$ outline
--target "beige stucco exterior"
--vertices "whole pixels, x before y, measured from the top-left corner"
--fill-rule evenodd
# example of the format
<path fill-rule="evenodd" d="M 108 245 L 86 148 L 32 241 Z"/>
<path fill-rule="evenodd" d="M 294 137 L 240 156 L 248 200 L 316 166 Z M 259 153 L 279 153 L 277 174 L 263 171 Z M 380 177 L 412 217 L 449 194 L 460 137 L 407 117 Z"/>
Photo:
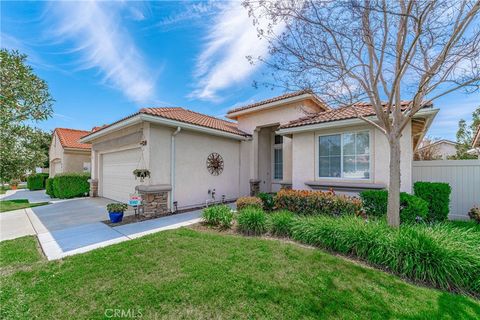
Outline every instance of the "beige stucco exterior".
<path fill-rule="evenodd" d="M 61 144 L 58 135 L 54 133 L 50 147 L 49 152 L 49 173 L 50 177 L 52 177 L 59 173 L 74 172 L 83 172 L 88 171 L 84 169 L 89 168 L 91 161 L 91 156 L 90 150 L 68 148 L 64 148 Z"/>

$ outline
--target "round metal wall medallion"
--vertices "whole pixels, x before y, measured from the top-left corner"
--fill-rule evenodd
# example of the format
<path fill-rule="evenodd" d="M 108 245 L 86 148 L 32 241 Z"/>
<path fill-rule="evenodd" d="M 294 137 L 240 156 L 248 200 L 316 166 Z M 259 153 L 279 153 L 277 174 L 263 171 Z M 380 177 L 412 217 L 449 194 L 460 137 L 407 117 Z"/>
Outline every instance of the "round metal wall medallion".
<path fill-rule="evenodd" d="M 207 163 L 206 161 L 207 166 L 207 170 L 208 170 L 210 174 L 217 176 L 221 174 L 223 170 L 224 166 L 224 162 L 222 157 L 220 154 L 216 153 L 211 153 L 207 158 Z"/>

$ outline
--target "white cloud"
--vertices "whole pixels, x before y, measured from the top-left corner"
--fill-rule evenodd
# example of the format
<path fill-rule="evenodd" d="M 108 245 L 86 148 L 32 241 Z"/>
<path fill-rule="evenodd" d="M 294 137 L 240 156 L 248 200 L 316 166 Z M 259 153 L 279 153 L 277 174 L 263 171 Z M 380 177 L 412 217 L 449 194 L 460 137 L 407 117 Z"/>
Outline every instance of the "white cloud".
<path fill-rule="evenodd" d="M 142 55 L 137 48 L 127 29 L 122 26 L 120 12 L 123 7 L 123 3 L 113 2 L 113 3 L 90 1 L 86 2 L 55 2 L 49 6 L 47 16 L 51 15 L 54 20 L 52 35 L 59 40 L 73 43 L 73 52 L 77 52 L 81 55 L 80 67 L 86 69 L 94 68 L 99 69 L 106 84 L 114 86 L 130 99 L 136 102 L 146 102 L 153 98 L 154 80 L 145 63 Z"/>
<path fill-rule="evenodd" d="M 232 1 L 222 7 L 217 15 L 214 19 L 212 26 L 208 31 L 208 35 L 204 38 L 205 42 L 202 53 L 198 57 L 194 75 L 197 80 L 197 85 L 194 91 L 190 95 L 190 97 L 206 100 L 217 100 L 220 91 L 246 80 L 259 66 L 258 64 L 252 65 L 247 61 L 246 56 L 258 57 L 259 56 L 265 57 L 268 53 L 268 45 L 267 41 L 259 39 L 257 35 L 257 30 L 248 14 L 247 10 L 242 6 L 241 2 L 236 1 Z M 284 28 L 281 24 L 274 27 L 274 32 L 278 34 Z M 265 27 L 268 21 L 259 21 L 261 27 Z"/>

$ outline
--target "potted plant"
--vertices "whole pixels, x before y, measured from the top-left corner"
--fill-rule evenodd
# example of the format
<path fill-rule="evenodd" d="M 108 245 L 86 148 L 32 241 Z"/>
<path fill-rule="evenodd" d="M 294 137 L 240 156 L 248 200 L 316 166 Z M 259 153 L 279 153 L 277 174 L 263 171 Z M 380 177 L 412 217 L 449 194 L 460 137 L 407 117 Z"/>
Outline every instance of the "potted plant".
<path fill-rule="evenodd" d="M 12 179 L 9 183 L 11 190 L 17 190 L 18 186 L 20 182 L 20 180 L 16 179 Z"/>
<path fill-rule="evenodd" d="M 135 169 L 133 172 L 133 173 L 136 178 L 140 178 L 140 181 L 143 182 L 143 181 L 146 177 L 150 177 L 150 171 L 147 169 Z"/>
<path fill-rule="evenodd" d="M 111 222 L 113 223 L 117 223 L 122 221 L 124 213 L 127 209 L 128 208 L 127 204 L 123 203 L 109 203 L 106 208 L 109 213 L 109 217 Z"/>

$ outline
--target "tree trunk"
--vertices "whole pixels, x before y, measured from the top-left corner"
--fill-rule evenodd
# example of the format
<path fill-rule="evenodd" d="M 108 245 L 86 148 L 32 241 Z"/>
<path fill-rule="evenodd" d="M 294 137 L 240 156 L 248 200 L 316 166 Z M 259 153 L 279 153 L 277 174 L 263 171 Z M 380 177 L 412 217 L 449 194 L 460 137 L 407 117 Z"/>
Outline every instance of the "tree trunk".
<path fill-rule="evenodd" d="M 400 224 L 400 186 L 401 182 L 400 177 L 400 143 L 399 138 L 389 138 L 390 152 L 390 172 L 388 197 L 387 220 L 389 225 L 393 227 L 398 227 Z"/>

